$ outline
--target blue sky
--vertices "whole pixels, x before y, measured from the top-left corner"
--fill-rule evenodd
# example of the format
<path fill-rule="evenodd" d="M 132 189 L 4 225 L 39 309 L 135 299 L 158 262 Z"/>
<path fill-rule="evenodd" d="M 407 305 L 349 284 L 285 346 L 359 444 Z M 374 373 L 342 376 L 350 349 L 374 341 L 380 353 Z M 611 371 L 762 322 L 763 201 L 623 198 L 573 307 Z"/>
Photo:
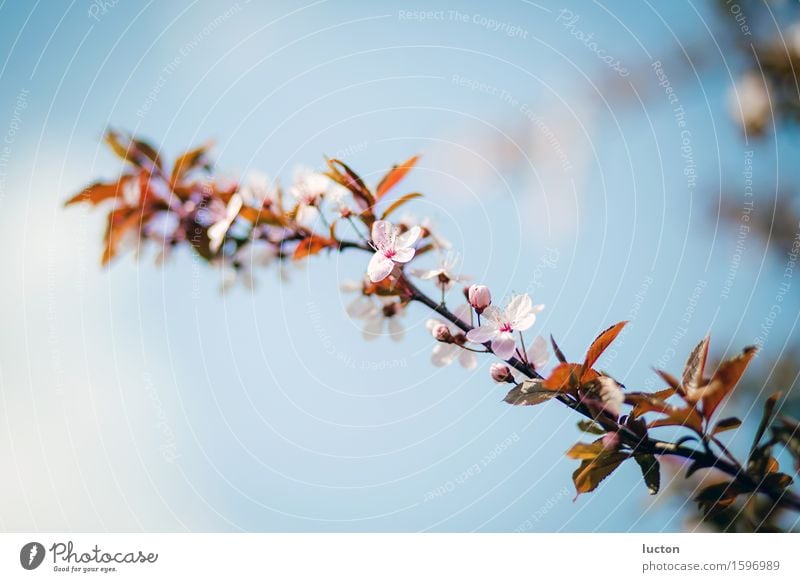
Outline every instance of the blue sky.
<path fill-rule="evenodd" d="M 633 467 L 624 467 L 596 493 L 572 502 L 571 463 L 562 454 L 579 437 L 574 416 L 554 405 L 517 410 L 502 403 L 503 390 L 489 381 L 487 360 L 475 372 L 431 367 L 425 311 L 415 306 L 406 317 L 406 339 L 367 343 L 345 313 L 339 282 L 361 277 L 364 256 L 319 257 L 281 283 L 274 272 L 260 273 L 257 290 L 219 295 L 220 274 L 179 253 L 167 266 L 125 256 L 108 270 L 99 269 L 101 215 L 60 206 L 67 196 L 97 177 L 113 177 L 121 167 L 99 142 L 106 127 L 126 128 L 159 144 L 168 155 L 213 138 L 219 170 L 235 178 L 255 168 L 287 182 L 295 164 L 320 165 L 324 155 L 339 155 L 373 181 L 391 164 L 421 151 L 423 159 L 405 187 L 427 193 L 414 212 L 430 216 L 461 253 L 464 272 L 492 286 L 496 298 L 527 290 L 546 306 L 535 331 L 556 336 L 566 352 L 578 358 L 598 331 L 621 319 L 634 319 L 603 365 L 632 388 L 654 383 L 653 364 L 677 372 L 696 341 L 712 330 L 715 354 L 732 353 L 754 340 L 775 296 L 784 260 L 751 234 L 733 271 L 737 226 L 716 219 L 720 191 L 741 198 L 746 151 L 752 150 L 753 170 L 769 188 L 756 196 L 759 209 L 774 204 L 776 176 L 798 171 L 780 164 L 794 153 L 783 135 L 747 145 L 727 115 L 726 92 L 740 65 L 735 54 L 704 54 L 704 65 L 674 58 L 698 45 L 713 47 L 716 18 L 705 5 L 608 3 L 330 2 L 118 3 L 102 11 L 94 4 L 0 4 L 0 130 L 11 138 L 0 194 L 4 238 L 4 330 L 0 355 L 0 461 L 6 469 L 0 527 L 10 530 L 507 531 L 612 531 L 681 529 L 683 517 L 669 500 L 650 500 Z M 797 306 L 787 306 L 766 339 L 765 350 L 777 354 L 795 330 Z M 681 128 L 651 63 L 660 60 L 684 110 L 686 126 Z M 599 48 L 631 70 L 621 78 L 581 39 L 590 33 Z M 684 172 L 688 164 L 698 173 L 694 186 Z M 579 17 L 569 28 L 564 9 Z"/>

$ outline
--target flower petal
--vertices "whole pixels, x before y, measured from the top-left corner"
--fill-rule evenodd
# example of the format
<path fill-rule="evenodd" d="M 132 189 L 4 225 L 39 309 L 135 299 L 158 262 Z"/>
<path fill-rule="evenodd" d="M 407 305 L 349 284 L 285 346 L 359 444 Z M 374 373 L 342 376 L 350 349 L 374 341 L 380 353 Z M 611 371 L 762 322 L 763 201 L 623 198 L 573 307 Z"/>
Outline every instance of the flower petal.
<path fill-rule="evenodd" d="M 512 322 L 527 315 L 531 311 L 532 303 L 530 296 L 527 293 L 525 294 L 516 295 L 512 297 L 505 310 L 507 319 Z"/>
<path fill-rule="evenodd" d="M 453 344 L 446 344 L 440 343 L 433 347 L 431 362 L 438 367 L 443 367 L 452 363 L 456 356 L 458 348 Z"/>
<path fill-rule="evenodd" d="M 375 308 L 373 303 L 370 297 L 361 295 L 352 300 L 346 307 L 346 312 L 351 318 L 358 319 L 362 319 L 368 316 Z"/>
<path fill-rule="evenodd" d="M 382 334 L 384 317 L 381 312 L 376 312 L 374 315 L 366 320 L 363 330 L 363 336 L 368 342 L 376 339 Z"/>
<path fill-rule="evenodd" d="M 482 315 L 482 319 L 492 323 L 497 324 L 493 327 L 498 327 L 498 325 L 504 321 L 505 316 L 505 312 L 493 305 L 491 305 L 485 309 Z"/>
<path fill-rule="evenodd" d="M 496 335 L 492 342 L 491 346 L 494 353 L 501 359 L 506 360 L 513 356 L 516 348 L 516 343 L 512 334 L 508 332 L 503 332 Z"/>
<path fill-rule="evenodd" d="M 405 331 L 403 325 L 397 317 L 389 317 L 388 320 L 388 333 L 392 340 L 396 341 L 400 341 L 403 339 Z"/>
<path fill-rule="evenodd" d="M 454 315 L 456 315 L 459 319 L 465 323 L 469 323 L 471 319 L 471 307 L 465 303 L 461 304 L 453 310 Z"/>
<path fill-rule="evenodd" d="M 393 228 L 392 225 L 388 221 L 378 220 L 373 223 L 372 227 L 371 236 L 373 244 L 379 249 L 386 249 L 390 248 Z"/>
<path fill-rule="evenodd" d="M 380 282 L 390 274 L 394 267 L 393 261 L 389 259 L 380 251 L 379 251 L 374 254 L 369 263 L 368 268 L 368 275 L 372 283 Z"/>
<path fill-rule="evenodd" d="M 536 336 L 533 341 L 529 349 L 527 354 L 529 362 L 538 370 L 544 367 L 549 360 L 548 344 L 542 336 Z"/>
<path fill-rule="evenodd" d="M 416 252 L 414 248 L 397 248 L 393 257 L 392 258 L 393 261 L 399 263 L 406 263 L 410 261 L 414 256 Z"/>
<path fill-rule="evenodd" d="M 493 339 L 498 335 L 498 331 L 494 326 L 488 325 L 483 325 L 469 331 L 466 335 L 468 340 L 473 342 L 482 344 Z"/>
<path fill-rule="evenodd" d="M 421 235 L 421 228 L 418 226 L 414 226 L 401 235 L 397 237 L 395 244 L 396 251 L 402 248 L 408 248 L 414 245 Z"/>
<path fill-rule="evenodd" d="M 477 364 L 477 359 L 474 353 L 470 351 L 462 349 L 459 355 L 459 361 L 460 365 L 466 369 L 470 370 L 476 368 Z"/>
<path fill-rule="evenodd" d="M 298 206 L 296 217 L 297 223 L 308 228 L 313 225 L 319 216 L 319 209 L 315 206 L 302 204 Z"/>

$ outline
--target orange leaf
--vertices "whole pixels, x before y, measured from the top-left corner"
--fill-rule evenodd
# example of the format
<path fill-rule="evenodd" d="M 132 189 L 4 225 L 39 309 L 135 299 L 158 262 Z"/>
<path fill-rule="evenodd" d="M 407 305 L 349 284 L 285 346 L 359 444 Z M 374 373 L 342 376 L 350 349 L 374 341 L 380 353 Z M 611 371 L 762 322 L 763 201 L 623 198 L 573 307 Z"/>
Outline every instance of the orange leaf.
<path fill-rule="evenodd" d="M 722 362 L 709 383 L 700 392 L 703 404 L 703 414 L 707 420 L 711 417 L 721 402 L 736 386 L 748 365 L 757 352 L 757 348 L 751 346 L 744 349 L 742 353 L 734 358 Z"/>
<path fill-rule="evenodd" d="M 584 364 L 584 368 L 588 370 L 593 367 L 596 361 L 615 339 L 628 322 L 622 321 L 604 330 L 594 341 L 587 352 Z"/>
<path fill-rule="evenodd" d="M 563 391 L 568 389 L 571 385 L 573 381 L 577 382 L 581 369 L 580 365 L 572 363 L 562 363 L 554 368 L 548 378 L 544 380 L 542 384 L 544 388 L 555 391 Z"/>
<path fill-rule="evenodd" d="M 407 173 L 412 169 L 419 159 L 418 155 L 410 158 L 401 164 L 393 166 L 391 170 L 385 175 L 376 188 L 376 201 L 380 200 L 388 191 L 404 178 Z"/>
<path fill-rule="evenodd" d="M 161 168 L 161 160 L 157 151 L 149 144 L 143 141 L 128 137 L 120 133 L 110 129 L 106 134 L 105 140 L 115 154 L 122 159 L 141 168 L 152 169 L 149 165 Z"/>
<path fill-rule="evenodd" d="M 312 234 L 301 240 L 295 249 L 293 256 L 293 260 L 300 260 L 312 255 L 316 255 L 324 249 L 333 246 L 337 244 L 335 240 L 315 234 Z"/>
<path fill-rule="evenodd" d="M 91 185 L 80 192 L 65 202 L 65 206 L 85 202 L 96 205 L 106 200 L 113 199 L 122 195 L 122 189 L 126 182 L 130 180 L 133 176 L 127 175 L 120 178 L 117 182 L 107 183 L 98 182 Z"/>
<path fill-rule="evenodd" d="M 423 196 L 421 195 L 423 194 L 415 192 L 415 193 L 406 194 L 395 201 L 390 205 L 386 209 L 381 216 L 381 220 L 385 220 L 388 216 L 399 208 L 406 203 L 412 200 Z"/>
<path fill-rule="evenodd" d="M 105 235 L 105 247 L 101 261 L 101 265 L 105 266 L 115 257 L 119 250 L 119 245 L 128 231 L 134 228 L 138 229 L 141 224 L 146 220 L 146 216 L 143 210 L 139 208 L 125 207 L 113 211 L 109 213 L 107 227 Z"/>
<path fill-rule="evenodd" d="M 696 409 L 692 407 L 679 408 L 675 407 L 671 407 L 661 411 L 666 416 L 649 423 L 648 427 L 653 428 L 665 426 L 684 426 L 693 430 L 699 434 L 702 433 L 702 419 Z"/>
<path fill-rule="evenodd" d="M 665 401 L 662 396 L 666 391 L 653 394 L 645 393 L 628 393 L 626 396 L 626 403 L 634 405 L 630 414 L 634 419 L 648 412 L 655 412 L 669 414 L 675 407 Z M 668 397 L 672 394 L 667 394 L 666 397 Z"/>
<path fill-rule="evenodd" d="M 204 157 L 212 146 L 213 142 L 208 143 L 184 153 L 177 158 L 174 164 L 171 179 L 173 185 L 179 182 L 191 171 L 201 166 L 204 162 Z"/>

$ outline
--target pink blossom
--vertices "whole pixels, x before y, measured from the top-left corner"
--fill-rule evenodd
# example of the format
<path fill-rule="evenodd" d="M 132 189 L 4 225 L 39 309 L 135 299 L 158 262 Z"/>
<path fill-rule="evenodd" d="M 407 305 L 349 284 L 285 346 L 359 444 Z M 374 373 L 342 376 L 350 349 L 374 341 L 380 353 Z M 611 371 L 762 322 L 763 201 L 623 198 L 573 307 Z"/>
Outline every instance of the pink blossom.
<path fill-rule="evenodd" d="M 500 363 L 493 363 L 490 367 L 490 375 L 493 380 L 498 383 L 505 383 L 513 381 L 511 371 L 507 365 Z"/>
<path fill-rule="evenodd" d="M 372 243 L 376 251 L 369 263 L 368 274 L 371 281 L 376 283 L 386 278 L 392 271 L 395 264 L 403 264 L 408 262 L 414 257 L 415 251 L 414 245 L 421 234 L 421 229 L 416 225 L 403 234 L 387 221 L 380 220 L 373 223 L 372 230 Z"/>
<path fill-rule="evenodd" d="M 543 305 L 534 306 L 528 294 L 513 296 L 507 307 L 503 311 L 493 305 L 485 308 L 483 324 L 467 333 L 467 338 L 471 341 L 482 344 L 491 341 L 491 349 L 499 357 L 504 360 L 511 358 L 514 354 L 516 347 L 514 332 L 527 330 L 534 324 L 537 313 L 544 309 Z"/>
<path fill-rule="evenodd" d="M 469 303 L 478 314 L 482 314 L 485 309 L 491 305 L 491 294 L 489 288 L 483 285 L 471 285 L 467 292 Z"/>

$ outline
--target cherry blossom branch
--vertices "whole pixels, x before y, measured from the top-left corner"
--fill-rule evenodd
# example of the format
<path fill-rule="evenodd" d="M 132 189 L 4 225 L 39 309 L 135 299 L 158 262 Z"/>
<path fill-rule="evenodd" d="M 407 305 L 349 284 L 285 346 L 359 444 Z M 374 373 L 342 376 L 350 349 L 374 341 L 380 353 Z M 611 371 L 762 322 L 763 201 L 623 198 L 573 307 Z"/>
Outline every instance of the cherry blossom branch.
<path fill-rule="evenodd" d="M 555 399 L 588 419 L 599 423 L 604 429 L 619 434 L 622 443 L 633 452 L 658 456 L 675 456 L 691 461 L 696 468 L 716 469 L 730 476 L 746 489 L 766 495 L 778 505 L 800 512 L 800 496 L 788 490 L 777 491 L 773 488 L 766 486 L 763 480 L 755 481 L 722 443 L 716 437 L 711 439 L 731 461 L 726 460 L 716 455 L 710 449 L 700 450 L 674 443 L 636 434 L 628 427 L 606 416 L 593 414 L 586 406 L 564 394 L 559 394 Z M 436 301 L 424 292 L 403 273 L 402 284 L 410 292 L 409 299 L 420 303 L 466 333 L 475 328 L 448 309 L 445 304 Z M 516 357 L 505 360 L 507 364 L 531 379 L 543 379 L 534 367 Z M 340 250 L 353 248 L 368 252 L 374 252 L 370 247 L 351 241 L 340 241 Z M 491 346 L 488 342 L 484 345 L 487 353 L 493 353 Z"/>
<path fill-rule="evenodd" d="M 572 476 L 578 494 L 593 491 L 623 460 L 636 459 L 651 494 L 660 488 L 659 456 L 674 456 L 690 462 L 686 477 L 699 469 L 716 469 L 732 480 L 704 488 L 696 498 L 706 513 L 729 506 L 741 494 L 763 493 L 777 506 L 800 511 L 800 497 L 788 490 L 793 478 L 781 472 L 770 450 L 777 445 L 783 446 L 800 462 L 800 444 L 793 440 L 800 428 L 785 419 L 772 425 L 778 395 L 770 397 L 745 467 L 717 437 L 720 432 L 737 428 L 742 422 L 737 418 L 715 419 L 713 415 L 722 400 L 733 390 L 756 351 L 748 347 L 738 357 L 723 361 L 711 377 L 703 372 L 708 353 L 708 337 L 692 353 L 679 380 L 659 370 L 668 388 L 653 392 L 630 392 L 610 376 L 594 369 L 594 364 L 628 322 L 619 322 L 601 333 L 590 346 L 582 363 L 570 363 L 551 338 L 558 364 L 543 376 L 548 357 L 545 339 L 537 337 L 527 350 L 523 333 L 531 327 L 543 305 L 534 305 L 528 294 L 515 295 L 503 309 L 493 305 L 489 287 L 474 284 L 465 290 L 466 301 L 451 310 L 446 303 L 447 291 L 462 278 L 453 272 L 454 262 L 441 251 L 450 247 L 427 221 L 408 218 L 392 225 L 386 217 L 421 194 L 412 191 L 387 203 L 388 194 L 416 163 L 417 156 L 391 168 L 373 190 L 341 160 L 327 160 L 327 173 L 302 168 L 289 190 L 291 205 L 286 206 L 283 190 L 264 176 L 252 176 L 242 184 L 209 177 L 205 146 L 186 152 L 166 172 L 159 152 L 145 142 L 110 131 L 106 141 L 129 166 L 116 181 L 92 183 L 66 203 L 113 204 L 108 216 L 102 263 L 110 263 L 131 234 L 158 242 L 163 252 L 183 243 L 204 260 L 226 271 L 224 288 L 229 287 L 229 277 L 253 285 L 245 266 L 278 260 L 282 272 L 284 260 L 300 261 L 325 250 L 342 252 L 354 249 L 371 255 L 363 281 L 342 287 L 360 294 L 347 308 L 351 315 L 365 320 L 365 334 L 379 331 L 387 319 L 390 333 L 409 303 L 420 303 L 441 319 L 430 319 L 427 326 L 438 342 L 431 357 L 436 365 L 447 365 L 457 358 L 468 370 L 476 365 L 474 353 L 490 353 L 500 360 L 489 367 L 492 380 L 515 385 L 504 400 L 513 405 L 535 405 L 553 399 L 586 418 L 578 424 L 584 432 L 602 436 L 591 443 L 577 443 L 566 454 L 582 463 Z M 694 435 L 669 442 L 650 437 L 650 429 L 665 426 L 689 428 Z M 438 251 L 442 259 L 438 269 L 407 269 L 407 264 L 430 251 Z M 441 293 L 439 301 L 419 288 L 410 275 L 435 284 Z M 346 240 L 336 234 L 337 226 L 348 223 L 359 240 Z M 692 439 L 700 441 L 702 449 L 683 444 Z M 681 406 L 666 401 L 680 395 Z M 768 427 L 773 435 L 763 442 Z"/>

